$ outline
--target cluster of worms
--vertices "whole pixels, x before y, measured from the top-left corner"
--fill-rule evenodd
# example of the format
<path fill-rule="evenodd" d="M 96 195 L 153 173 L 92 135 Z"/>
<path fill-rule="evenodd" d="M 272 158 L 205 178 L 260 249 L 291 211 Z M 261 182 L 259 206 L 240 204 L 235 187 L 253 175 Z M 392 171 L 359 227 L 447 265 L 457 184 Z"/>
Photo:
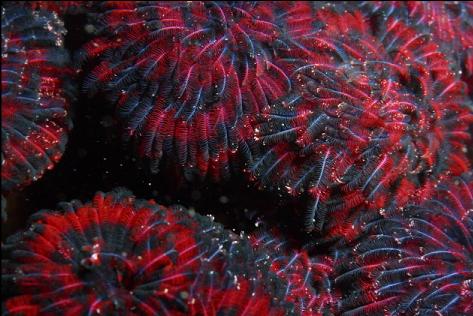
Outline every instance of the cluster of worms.
<path fill-rule="evenodd" d="M 46 11 L 34 12 L 25 8 L 19 8 L 7 4 L 2 10 L 2 112 L 2 194 L 18 187 L 23 186 L 41 177 L 46 169 L 51 169 L 60 158 L 67 142 L 67 132 L 72 127 L 68 112 L 69 104 L 67 87 L 64 77 L 69 57 L 63 46 L 64 36 L 66 32 L 63 23 L 56 14 Z"/>
<path fill-rule="evenodd" d="M 30 227 L 26 232 L 11 236 L 1 250 L 11 259 L 2 265 L 2 289 L 7 289 L 10 296 L 4 302 L 4 310 L 11 314 L 34 314 L 61 315 L 67 310 L 69 314 L 92 315 L 239 315 L 261 313 L 265 315 L 290 315 L 294 308 L 284 298 L 285 293 L 283 285 L 265 262 L 257 263 L 258 252 L 253 252 L 249 239 L 228 232 L 208 218 L 177 207 L 163 207 L 152 201 L 138 200 L 127 191 L 118 190 L 108 193 L 97 193 L 91 202 L 83 204 L 78 201 L 63 203 L 57 211 L 42 211 L 32 216 Z"/>
<path fill-rule="evenodd" d="M 288 77 L 275 63 L 275 47 L 286 45 L 281 29 L 275 24 L 276 13 L 271 3 L 238 3 L 195 2 L 152 3 L 140 2 L 105 3 L 100 7 L 105 13 L 100 15 L 100 24 L 96 26 L 99 36 L 90 42 L 79 55 L 83 60 L 100 59 L 99 63 L 87 77 L 84 87 L 91 94 L 104 90 L 116 106 L 120 117 L 125 121 L 125 134 L 137 141 L 140 155 L 149 159 L 154 167 L 164 157 L 183 167 L 185 173 L 203 176 L 209 175 L 216 179 L 227 178 L 231 172 L 231 164 L 238 163 L 237 151 L 249 154 L 248 133 L 244 117 L 254 115 L 287 93 L 291 84 Z"/>
<path fill-rule="evenodd" d="M 425 33 L 418 33 L 400 20 L 389 17 L 377 22 L 375 29 L 361 11 L 339 13 L 333 8 L 320 9 L 312 13 L 304 2 L 299 9 L 287 13 L 285 21 L 291 32 L 297 34 L 296 45 L 285 52 L 282 58 L 297 87 L 293 93 L 263 111 L 255 126 L 257 141 L 262 142 L 264 151 L 251 169 L 263 183 L 285 189 L 292 194 L 307 192 L 314 199 L 307 210 L 306 229 L 322 231 L 327 222 L 346 217 L 346 213 L 364 202 L 364 208 L 402 207 L 405 202 L 405 189 L 417 190 L 432 179 L 436 180 L 443 174 L 460 174 L 469 168 L 465 152 L 468 126 L 473 122 L 472 113 L 466 105 L 465 84 L 450 71 L 448 60 L 427 38 Z M 315 14 L 316 27 L 302 23 Z"/>
<path fill-rule="evenodd" d="M 404 314 L 415 315 L 470 315 L 473 311 L 473 177 L 471 173 L 441 183 L 430 199 L 418 205 L 411 205 L 405 208 L 390 212 L 366 225 L 363 230 L 363 239 L 347 247 L 347 257 L 351 260 L 341 260 L 345 263 L 339 267 L 335 283 L 348 287 L 351 291 L 340 300 L 341 311 L 347 315 L 382 314 L 385 310 L 394 315 Z"/>
<path fill-rule="evenodd" d="M 255 263 L 266 262 L 270 265 L 270 270 L 283 280 L 286 284 L 285 293 L 285 299 L 293 303 L 297 311 L 302 315 L 324 315 L 333 314 L 335 310 L 337 295 L 331 281 L 334 274 L 334 260 L 331 256 L 315 255 L 311 255 L 307 249 L 295 250 L 290 247 L 287 240 L 277 236 L 280 235 L 265 229 L 254 233 L 249 237 L 254 248 L 259 251 Z"/>
<path fill-rule="evenodd" d="M 472 95 L 473 81 L 473 23 L 471 16 L 473 13 L 473 5 L 470 1 L 458 2 L 432 2 L 410 1 L 404 3 L 397 1 L 389 1 L 385 2 L 377 1 L 371 2 L 367 1 L 358 5 L 365 10 L 371 15 L 393 16 L 408 21 L 417 28 L 423 28 L 431 32 L 432 39 L 440 48 L 444 52 L 451 58 L 451 65 L 455 71 L 460 73 L 461 77 L 470 87 L 470 96 Z"/>
<path fill-rule="evenodd" d="M 31 215 L 27 228 L 7 238 L 2 245 L 2 314 L 8 315 L 473 315 L 473 174 L 471 170 L 473 138 L 473 4 L 468 2 L 375 1 L 371 2 L 175 1 L 33 1 L 2 4 L 2 212 L 5 196 L 35 182 L 62 157 L 72 125 L 71 110 L 79 93 L 83 99 L 102 97 L 118 122 L 125 144 L 161 178 L 160 169 L 170 169 L 190 183 L 197 181 L 223 183 L 239 176 L 255 189 L 271 193 L 276 199 L 301 201 L 302 208 L 286 208 L 290 215 L 303 218 L 296 229 L 305 237 L 295 243 L 276 226 L 241 234 L 230 230 L 190 208 L 141 199 L 125 189 L 96 193 L 90 202 L 71 201 Z M 86 16 L 88 41 L 78 51 L 69 51 L 64 44 L 67 32 L 63 19 L 78 13 Z"/>

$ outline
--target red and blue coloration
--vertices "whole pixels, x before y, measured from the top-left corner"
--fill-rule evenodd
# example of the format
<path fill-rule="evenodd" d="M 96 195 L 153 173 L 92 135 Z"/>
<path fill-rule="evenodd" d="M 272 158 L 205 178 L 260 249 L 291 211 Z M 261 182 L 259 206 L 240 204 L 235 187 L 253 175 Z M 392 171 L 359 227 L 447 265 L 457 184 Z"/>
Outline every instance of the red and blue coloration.
<path fill-rule="evenodd" d="M 250 236 L 251 243 L 256 251 L 259 255 L 255 262 L 265 262 L 269 264 L 271 271 L 286 282 L 285 297 L 286 301 L 293 303 L 298 313 L 305 316 L 314 315 L 329 315 L 335 313 L 337 305 L 337 295 L 333 292 L 334 264 L 334 259 L 328 256 L 316 255 L 310 255 L 308 251 L 304 249 L 298 250 L 292 249 L 286 242 L 279 238 L 275 237 L 274 233 L 257 232 Z"/>
<path fill-rule="evenodd" d="M 159 315 L 295 315 L 294 306 L 285 300 L 285 290 L 284 281 L 271 271 L 268 263 L 255 261 L 262 253 L 254 252 L 248 238 L 243 238 L 227 231 L 210 219 L 179 207 L 163 207 L 152 201 L 138 200 L 125 190 L 116 190 L 109 193 L 97 193 L 92 202 L 83 204 L 77 201 L 62 204 L 57 211 L 40 211 L 31 217 L 28 229 L 10 237 L 2 247 L 2 282 L 3 310 L 6 315 Z"/>
<path fill-rule="evenodd" d="M 30 8 L 34 10 L 43 10 L 51 12 L 54 12 L 60 16 L 61 18 L 68 14 L 72 14 L 83 13 L 87 11 L 92 5 L 92 1 L 17 1 L 18 5 L 22 5 Z"/>
<path fill-rule="evenodd" d="M 452 69 L 460 75 L 462 79 L 468 83 L 471 96 L 473 92 L 473 3 L 469 1 L 439 1 L 435 2 L 415 1 L 367 1 L 355 4 L 366 12 L 367 16 L 377 16 L 377 18 L 386 19 L 389 17 L 395 17 L 412 26 L 419 29 L 425 29 L 429 31 L 433 42 L 439 45 L 440 49 L 448 56 Z"/>
<path fill-rule="evenodd" d="M 473 174 L 469 173 L 440 183 L 432 197 L 421 204 L 413 205 L 387 213 L 378 219 L 367 224 L 361 237 L 358 242 L 348 245 L 343 265 L 339 266 L 335 283 L 337 287 L 345 289 L 345 294 L 340 301 L 339 306 L 343 315 L 383 315 L 387 313 L 394 315 L 467 315 L 473 314 Z"/>
<path fill-rule="evenodd" d="M 468 128 L 473 121 L 473 115 L 468 107 L 465 84 L 450 70 L 448 61 L 426 33 L 420 33 L 396 18 L 370 19 L 357 10 L 343 10 L 337 5 L 314 9 L 309 2 L 297 3 L 298 8 L 287 12 L 282 23 L 293 39 L 288 49 L 279 51 L 281 68 L 290 75 L 293 89 L 289 95 L 263 109 L 262 113 L 253 123 L 257 153 L 249 172 L 264 185 L 296 195 L 307 194 L 313 199 L 306 216 L 306 230 L 324 232 L 328 222 L 344 217 L 357 206 L 365 204 L 365 211 L 401 206 L 408 201 L 405 188 L 412 188 L 413 192 L 446 175 L 459 175 L 469 169 L 466 141 L 470 139 Z"/>
<path fill-rule="evenodd" d="M 69 104 L 67 98 L 69 94 L 65 89 L 63 76 L 67 71 L 68 53 L 63 47 L 63 39 L 66 32 L 62 23 L 55 14 L 40 10 L 34 12 L 28 9 L 7 4 L 2 7 L 2 111 L 2 192 L 7 192 L 27 184 L 41 177 L 46 169 L 51 169 L 63 154 L 67 140 L 67 132 L 72 127 L 68 112 Z"/>
<path fill-rule="evenodd" d="M 246 116 L 256 114 L 276 100 L 287 94 L 291 84 L 287 75 L 276 64 L 276 50 L 287 45 L 283 32 L 275 23 L 277 11 L 272 3 L 258 2 L 149 2 L 106 2 L 101 5 L 98 19 L 104 23 L 97 26 L 98 37 L 86 46 L 79 59 L 95 59 L 101 61 L 87 77 L 84 88 L 91 95 L 101 90 L 110 97 L 126 127 L 126 135 L 138 142 L 140 155 L 151 160 L 153 166 L 157 166 L 162 157 L 181 167 L 186 174 L 204 176 L 209 175 L 216 180 L 230 175 L 231 165 L 251 160 L 247 140 L 252 138 Z"/>

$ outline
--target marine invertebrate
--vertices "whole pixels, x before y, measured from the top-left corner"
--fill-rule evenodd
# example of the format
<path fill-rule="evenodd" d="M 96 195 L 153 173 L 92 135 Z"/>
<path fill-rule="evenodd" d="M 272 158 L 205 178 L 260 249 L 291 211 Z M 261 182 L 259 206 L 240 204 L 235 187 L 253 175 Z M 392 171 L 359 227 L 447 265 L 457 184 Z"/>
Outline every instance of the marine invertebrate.
<path fill-rule="evenodd" d="M 394 17 L 415 28 L 426 30 L 432 39 L 447 56 L 451 67 L 458 75 L 472 87 L 473 75 L 473 6 L 472 2 L 461 2 L 443 1 L 433 2 L 411 1 L 388 1 L 384 2 L 378 1 L 373 2 L 365 2 L 357 3 L 356 6 L 360 7 L 366 14 L 370 18 L 386 19 L 390 17 Z"/>
<path fill-rule="evenodd" d="M 64 86 L 64 76 L 68 70 L 64 68 L 68 60 L 68 53 L 63 47 L 63 38 L 66 31 L 62 23 L 55 14 L 44 11 L 38 11 L 34 12 L 28 9 L 6 4 L 2 6 L 2 111 L 2 193 L 24 185 L 41 177 L 46 169 L 51 169 L 60 158 L 64 150 L 67 139 L 67 132 L 71 127 L 71 123 L 68 113 L 68 93 Z"/>
<path fill-rule="evenodd" d="M 338 270 L 339 276 L 334 280 L 337 286 L 346 287 L 347 291 L 340 302 L 340 311 L 347 315 L 363 315 L 367 313 L 375 315 L 384 315 L 387 310 L 393 315 L 467 315 L 473 313 L 473 177 L 471 173 L 442 182 L 431 199 L 416 205 L 410 205 L 404 209 L 399 209 L 367 224 L 364 230 L 365 235 L 356 242 L 346 248 L 347 256 Z"/>
<path fill-rule="evenodd" d="M 79 13 L 84 11 L 92 6 L 92 1 L 21 1 L 21 5 L 26 6 L 34 10 L 44 10 L 57 13 L 61 17 L 67 14 L 72 14 Z"/>
<path fill-rule="evenodd" d="M 3 309 L 7 314 L 40 313 L 51 315 L 77 314 L 150 315 L 232 315 L 255 314 L 292 315 L 292 305 L 283 301 L 284 295 L 284 283 L 270 271 L 268 265 L 254 262 L 256 257 L 248 240 L 224 230 L 222 226 L 205 217 L 178 207 L 163 207 L 152 201 L 138 200 L 127 191 L 116 190 L 109 193 L 97 193 L 92 202 L 83 204 L 78 201 L 63 203 L 57 211 L 42 211 L 32 216 L 28 229 L 10 237 L 2 247 L 2 283 Z"/>
<path fill-rule="evenodd" d="M 97 26 L 99 36 L 86 45 L 79 59 L 99 59 L 99 63 L 89 75 L 84 86 L 85 90 L 92 94 L 101 90 L 106 91 L 126 126 L 125 135 L 134 139 L 139 145 L 139 155 L 151 159 L 153 170 L 164 156 L 179 163 L 186 174 L 204 176 L 208 174 L 217 179 L 229 176 L 231 163 L 238 164 L 237 148 L 244 155 L 249 154 L 244 115 L 259 113 L 261 109 L 286 93 L 290 86 L 289 77 L 274 63 L 275 49 L 283 45 L 282 32 L 274 22 L 275 16 L 271 3 L 255 2 L 196 2 L 106 2 L 102 8 L 104 13 L 98 17 L 105 23 Z"/>
<path fill-rule="evenodd" d="M 289 247 L 283 239 L 276 237 L 276 234 L 259 231 L 250 236 L 251 243 L 256 251 L 260 255 L 256 258 L 256 262 L 266 262 L 269 264 L 271 271 L 286 282 L 285 296 L 285 300 L 294 303 L 296 310 L 302 315 L 326 315 L 329 313 L 334 313 L 336 309 L 336 295 L 332 291 L 332 286 L 334 267 L 334 259 L 328 256 L 314 255 L 310 255 L 306 249 L 296 250 Z"/>
<path fill-rule="evenodd" d="M 459 175 L 469 169 L 465 142 L 471 137 L 467 132 L 473 116 L 466 105 L 465 86 L 450 70 L 448 60 L 429 39 L 428 34 L 419 33 L 396 18 L 381 19 L 374 24 L 359 11 L 342 10 L 328 6 L 315 11 L 315 23 L 309 23 L 312 10 L 309 3 L 301 3 L 301 8 L 284 16 L 285 24 L 294 38 L 289 48 L 279 50 L 281 68 L 291 76 L 293 90 L 290 94 L 265 108 L 253 124 L 256 135 L 254 147 L 259 151 L 248 171 L 265 186 L 298 195 L 307 194 L 313 199 L 306 215 L 306 230 L 325 231 L 330 220 L 336 220 L 363 203 L 365 212 L 392 207 L 399 207 L 408 201 L 405 188 L 418 189 L 449 174 Z"/>

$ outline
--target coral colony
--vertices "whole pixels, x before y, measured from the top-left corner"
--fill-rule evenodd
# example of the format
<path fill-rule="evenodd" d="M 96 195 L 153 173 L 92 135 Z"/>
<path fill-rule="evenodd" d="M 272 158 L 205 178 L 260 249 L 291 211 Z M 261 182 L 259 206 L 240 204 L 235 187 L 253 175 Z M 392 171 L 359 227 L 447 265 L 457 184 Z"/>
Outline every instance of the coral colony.
<path fill-rule="evenodd" d="M 166 170 L 191 186 L 201 182 L 221 185 L 239 177 L 251 188 L 286 205 L 270 222 L 246 232 L 224 227 L 211 216 L 160 196 L 143 197 L 121 188 L 95 193 L 99 188 L 89 188 L 90 201 L 60 202 L 54 210 L 36 210 L 26 223 L 2 243 L 2 315 L 465 315 L 473 315 L 473 99 L 473 2 L 375 2 L 118 1 L 19 1 L 2 4 L 2 212 L 9 194 L 22 194 L 49 169 L 53 169 L 64 153 L 74 117 L 89 99 L 99 98 L 111 117 L 118 122 L 114 131 L 149 175 L 171 184 L 175 179 L 161 173 Z M 77 21 L 83 21 L 84 44 L 74 50 L 66 43 Z M 289 216 L 302 219 L 286 230 L 284 220 Z M 123 179 L 121 186 L 133 186 Z"/>

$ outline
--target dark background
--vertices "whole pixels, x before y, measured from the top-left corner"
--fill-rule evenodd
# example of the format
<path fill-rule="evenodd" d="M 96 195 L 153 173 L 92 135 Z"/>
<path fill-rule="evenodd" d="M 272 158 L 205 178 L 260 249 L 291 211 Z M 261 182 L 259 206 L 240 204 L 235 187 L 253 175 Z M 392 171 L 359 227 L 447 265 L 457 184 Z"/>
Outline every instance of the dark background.
<path fill-rule="evenodd" d="M 193 182 L 184 181 L 170 170 L 164 168 L 157 174 L 151 174 L 147 164 L 135 156 L 132 144 L 124 142 L 120 131 L 121 127 L 114 117 L 113 107 L 106 101 L 104 95 L 98 95 L 92 98 L 80 93 L 80 76 L 76 80 L 78 88 L 78 99 L 71 104 L 72 117 L 74 127 L 70 133 L 65 153 L 53 170 L 47 171 L 43 177 L 29 186 L 8 196 L 6 210 L 9 218 L 2 225 L 2 241 L 9 235 L 21 229 L 26 228 L 28 216 L 41 209 L 54 209 L 59 202 L 78 199 L 84 202 L 89 201 L 97 191 L 107 192 L 117 187 L 125 187 L 132 191 L 138 198 L 149 199 L 153 198 L 160 204 L 167 205 L 180 204 L 193 209 L 204 215 L 210 214 L 227 228 L 237 232 L 244 231 L 248 233 L 257 229 L 256 224 L 263 221 L 272 227 L 277 226 L 286 238 L 300 245 L 306 242 L 315 240 L 317 236 L 307 234 L 301 231 L 306 203 L 303 199 L 289 199 L 274 193 L 261 191 L 247 181 L 241 173 L 234 174 L 230 180 L 224 183 L 213 183 L 209 181 Z M 90 37 L 86 31 L 87 20 L 84 14 L 66 15 L 65 22 L 68 32 L 65 43 L 72 56 Z M 473 150 L 470 150 L 470 161 L 473 161 Z M 318 248 L 322 252 L 328 249 Z M 470 130 L 473 135 L 473 125 Z"/>
<path fill-rule="evenodd" d="M 9 235 L 21 229 L 26 228 L 28 216 L 41 209 L 54 209 L 59 202 L 78 199 L 84 202 L 90 200 L 97 191 L 107 192 L 117 187 L 125 187 L 132 191 L 138 198 L 149 199 L 153 198 L 160 204 L 168 205 L 180 204 L 193 209 L 204 215 L 210 214 L 227 228 L 234 230 L 237 234 L 241 231 L 250 232 L 256 229 L 256 224 L 263 220 L 271 225 L 278 223 L 285 223 L 279 227 L 286 236 L 291 236 L 300 242 L 308 237 L 301 230 L 302 216 L 293 210 L 306 209 L 302 201 L 289 200 L 274 194 L 261 191 L 247 182 L 241 174 L 236 174 L 226 183 L 213 183 L 209 181 L 192 182 L 184 181 L 170 170 L 164 168 L 157 174 L 151 174 L 147 164 L 135 156 L 132 144 L 124 143 L 120 130 L 120 126 L 114 117 L 114 111 L 103 95 L 90 98 L 80 92 L 80 87 L 78 83 L 78 98 L 71 106 L 73 125 L 64 155 L 57 165 L 40 179 L 29 186 L 8 196 L 6 211 L 9 217 L 2 225 L 2 241 Z M 85 30 L 87 24 L 85 15 L 70 15 L 65 17 L 65 23 L 68 30 L 65 43 L 72 56 L 89 38 Z"/>

